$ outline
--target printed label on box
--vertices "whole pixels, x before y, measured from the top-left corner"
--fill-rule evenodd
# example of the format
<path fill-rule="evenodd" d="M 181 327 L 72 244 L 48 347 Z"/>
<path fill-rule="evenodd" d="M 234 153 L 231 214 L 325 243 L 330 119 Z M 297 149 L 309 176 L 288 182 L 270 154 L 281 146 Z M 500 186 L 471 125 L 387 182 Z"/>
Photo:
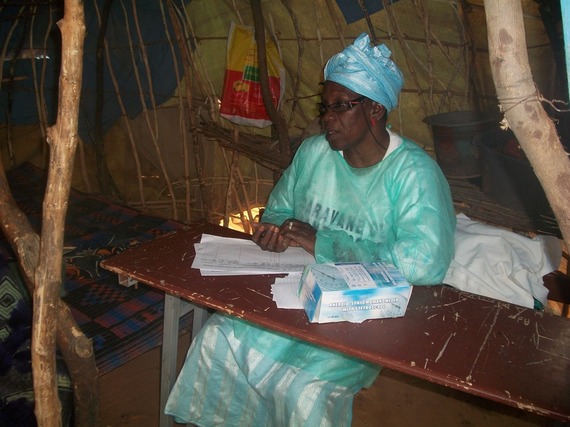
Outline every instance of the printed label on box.
<path fill-rule="evenodd" d="M 349 288 L 354 289 L 368 289 L 377 287 L 376 283 L 372 277 L 366 269 L 362 264 L 345 264 L 341 265 L 337 265 L 337 269 L 345 280 Z"/>
<path fill-rule="evenodd" d="M 412 288 L 400 271 L 392 264 L 380 262 L 370 263 L 327 263 L 310 265 L 305 268 L 299 287 L 299 296 L 310 322 L 325 323 L 342 321 L 361 322 L 368 319 L 398 317 L 404 316 Z"/>

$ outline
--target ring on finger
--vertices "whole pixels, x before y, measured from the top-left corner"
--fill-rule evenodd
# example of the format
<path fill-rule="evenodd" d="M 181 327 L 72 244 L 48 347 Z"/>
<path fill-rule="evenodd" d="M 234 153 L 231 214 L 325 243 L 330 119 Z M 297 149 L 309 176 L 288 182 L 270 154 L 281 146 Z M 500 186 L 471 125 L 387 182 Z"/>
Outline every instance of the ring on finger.
<path fill-rule="evenodd" d="M 289 230 L 292 230 L 293 223 L 291 222 L 293 221 L 290 221 L 288 227 Z"/>

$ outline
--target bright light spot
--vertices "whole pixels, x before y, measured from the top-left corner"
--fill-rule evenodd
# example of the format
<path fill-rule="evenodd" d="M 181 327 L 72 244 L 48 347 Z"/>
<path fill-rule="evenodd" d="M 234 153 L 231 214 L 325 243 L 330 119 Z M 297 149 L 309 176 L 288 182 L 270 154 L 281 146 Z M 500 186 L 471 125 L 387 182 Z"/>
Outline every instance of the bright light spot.
<path fill-rule="evenodd" d="M 252 229 L 248 211 L 245 211 L 240 214 L 239 212 L 230 214 L 228 223 L 227 227 L 236 230 L 248 233 L 249 234 L 253 234 L 253 229 Z M 253 222 L 255 223 L 259 222 L 260 212 L 265 208 L 262 206 L 258 207 L 251 208 L 251 214 L 253 218 Z M 224 227 L 224 220 L 222 219 L 219 224 Z"/>

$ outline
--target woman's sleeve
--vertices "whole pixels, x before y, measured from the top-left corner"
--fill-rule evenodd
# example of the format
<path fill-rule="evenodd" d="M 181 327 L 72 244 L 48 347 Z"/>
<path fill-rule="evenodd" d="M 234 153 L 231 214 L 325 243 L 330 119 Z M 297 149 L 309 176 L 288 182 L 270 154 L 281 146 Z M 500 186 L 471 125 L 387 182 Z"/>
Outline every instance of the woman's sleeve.
<path fill-rule="evenodd" d="M 286 219 L 294 217 L 294 194 L 297 176 L 297 170 L 302 166 L 306 143 L 303 143 L 297 152 L 292 162 L 284 172 L 271 192 L 261 220 L 261 222 L 274 224 L 280 227 Z"/>
<path fill-rule="evenodd" d="M 392 262 L 388 244 L 379 244 L 371 240 L 366 239 L 355 241 L 351 235 L 341 230 L 318 230 L 315 246 L 315 258 L 317 263 L 340 262 L 362 262 L 385 261 Z"/>
<path fill-rule="evenodd" d="M 426 169 L 414 170 L 403 184 L 403 191 L 395 206 L 395 220 L 396 239 L 390 250 L 393 262 L 410 282 L 417 285 L 440 284 L 444 277 L 454 254 L 454 237 L 456 221 L 450 190 L 447 181 L 439 169 Z"/>

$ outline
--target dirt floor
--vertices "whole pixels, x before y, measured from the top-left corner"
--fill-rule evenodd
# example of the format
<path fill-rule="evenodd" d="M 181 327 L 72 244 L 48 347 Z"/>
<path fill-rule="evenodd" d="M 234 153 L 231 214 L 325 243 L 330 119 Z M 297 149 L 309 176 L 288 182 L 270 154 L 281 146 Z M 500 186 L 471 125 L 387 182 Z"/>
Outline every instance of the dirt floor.
<path fill-rule="evenodd" d="M 361 391 L 355 398 L 353 422 L 353 427 L 376 427 L 380 426 L 395 427 L 413 426 L 430 427 L 506 426 L 513 427 L 548 426 L 563 426 L 555 421 L 458 391 L 431 383 L 390 370 L 384 369 L 370 389 Z"/>
<path fill-rule="evenodd" d="M 402 427 L 406 426 L 437 427 L 486 427 L 493 426 L 524 427 L 539 426 L 560 427 L 566 425 L 533 414 L 499 404 L 389 370 L 385 369 L 370 389 L 362 391 L 355 397 L 353 427 Z M 144 354 L 127 364 L 101 377 L 101 427 L 158 427 L 159 401 L 160 347 Z M 187 333 L 181 339 L 180 361 L 185 353 L 189 340 Z"/>

